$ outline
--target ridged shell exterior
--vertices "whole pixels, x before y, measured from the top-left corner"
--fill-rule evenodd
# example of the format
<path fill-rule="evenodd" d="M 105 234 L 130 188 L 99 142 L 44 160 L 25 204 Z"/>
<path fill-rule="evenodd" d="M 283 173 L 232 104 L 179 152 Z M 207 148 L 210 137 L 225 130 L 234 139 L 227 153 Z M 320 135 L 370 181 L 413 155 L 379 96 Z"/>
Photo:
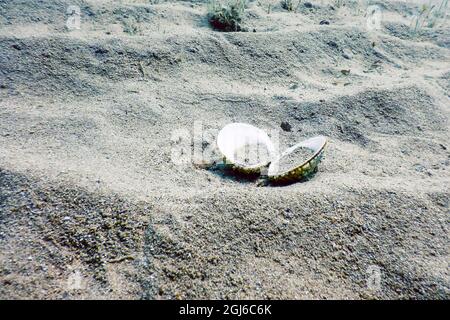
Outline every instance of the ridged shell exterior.
<path fill-rule="evenodd" d="M 326 144 L 326 142 L 321 149 L 317 152 L 315 156 L 305 163 L 295 168 L 281 174 L 268 176 L 269 182 L 283 183 L 287 183 L 297 181 L 307 177 L 311 175 L 317 168 L 324 155 Z"/>
<path fill-rule="evenodd" d="M 300 180 L 307 177 L 313 173 L 317 168 L 322 158 L 325 151 L 323 148 L 316 156 L 307 162 L 298 167 L 284 173 L 277 175 L 269 176 L 269 180 L 272 182 L 286 183 Z"/>

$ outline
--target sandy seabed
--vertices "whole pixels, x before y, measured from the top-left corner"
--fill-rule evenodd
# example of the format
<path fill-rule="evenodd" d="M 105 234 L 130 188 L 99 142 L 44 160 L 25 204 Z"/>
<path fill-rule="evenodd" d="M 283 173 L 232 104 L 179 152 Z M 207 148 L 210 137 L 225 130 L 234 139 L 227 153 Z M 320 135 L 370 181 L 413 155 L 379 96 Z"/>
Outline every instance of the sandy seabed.
<path fill-rule="evenodd" d="M 450 27 L 447 20 L 411 34 L 411 18 L 419 6 L 409 1 L 370 1 L 382 10 L 381 28 L 377 31 L 367 27 L 366 7 L 362 1 L 345 1 L 342 7 L 333 6 L 333 1 L 311 1 L 288 13 L 275 1 L 250 1 L 243 20 L 246 32 L 219 32 L 211 29 L 206 17 L 206 1 L 164 1 L 52 0 L 0 0 L 0 299 L 96 298 L 103 299 L 255 298 L 262 299 L 449 299 L 449 263 L 450 135 L 449 127 L 450 51 Z M 326 156 L 311 180 L 281 187 L 261 186 L 198 163 L 175 164 L 171 154 L 178 141 L 171 138 L 178 129 L 192 133 L 188 147 L 199 142 L 194 130 L 216 132 L 229 122 L 246 122 L 277 134 L 282 150 L 315 134 L 329 137 Z M 70 30 L 66 27 L 68 6 L 81 8 L 80 29 Z M 214 148 L 214 139 L 201 145 Z"/>

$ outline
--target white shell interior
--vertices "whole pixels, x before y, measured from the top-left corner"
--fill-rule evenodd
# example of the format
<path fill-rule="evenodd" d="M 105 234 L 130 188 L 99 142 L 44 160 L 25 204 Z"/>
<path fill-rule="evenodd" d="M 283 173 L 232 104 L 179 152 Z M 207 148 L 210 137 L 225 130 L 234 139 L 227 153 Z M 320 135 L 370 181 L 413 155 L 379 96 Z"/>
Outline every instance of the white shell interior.
<path fill-rule="evenodd" d="M 288 155 L 293 152 L 297 149 L 301 147 L 310 149 L 314 152 L 313 156 L 309 159 L 302 163 L 299 163 L 297 167 L 301 166 L 309 161 L 313 158 L 317 156 L 318 153 L 323 147 L 326 144 L 327 140 L 324 136 L 318 136 L 303 141 L 291 147 L 286 150 L 275 160 L 270 164 L 268 171 L 268 176 L 273 176 L 285 173 L 283 172 L 279 172 L 279 163 L 280 159 Z"/>
<path fill-rule="evenodd" d="M 272 159 L 276 158 L 275 147 L 267 134 L 262 130 L 249 124 L 241 123 L 232 123 L 225 126 L 219 133 L 217 139 L 217 144 L 220 151 L 226 158 L 229 161 L 240 166 L 245 167 L 259 167 L 267 165 Z M 252 164 L 249 166 L 245 166 L 238 163 L 238 159 L 236 159 L 236 150 L 252 144 L 259 144 L 263 145 L 267 148 L 267 152 L 270 154 L 269 159 L 266 159 L 261 162 Z"/>

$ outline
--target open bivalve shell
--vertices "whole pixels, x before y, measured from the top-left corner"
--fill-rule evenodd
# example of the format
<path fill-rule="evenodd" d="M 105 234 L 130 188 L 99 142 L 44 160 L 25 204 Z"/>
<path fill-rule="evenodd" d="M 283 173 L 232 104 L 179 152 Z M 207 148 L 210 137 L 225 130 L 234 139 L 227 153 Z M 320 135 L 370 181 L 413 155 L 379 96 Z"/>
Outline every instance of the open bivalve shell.
<path fill-rule="evenodd" d="M 327 141 L 325 137 L 321 136 L 317 136 L 301 142 L 286 150 L 275 160 L 270 165 L 268 171 L 268 177 L 269 181 L 274 182 L 287 183 L 300 180 L 301 179 L 308 176 L 315 171 L 323 156 Z M 280 162 L 281 162 L 300 149 L 307 149 L 311 151 L 311 153 L 308 158 L 303 159 L 299 158 L 297 162 L 290 167 L 285 169 L 280 167 Z"/>
<path fill-rule="evenodd" d="M 328 140 L 322 136 L 314 137 L 301 142 L 286 150 L 280 155 L 277 154 L 274 146 L 268 135 L 262 130 L 249 124 L 241 123 L 233 123 L 225 126 L 218 134 L 217 143 L 218 147 L 224 158 L 224 163 L 244 173 L 261 173 L 263 168 L 268 168 L 266 177 L 269 182 L 280 183 L 288 183 L 297 181 L 308 176 L 316 170 L 321 160 Z M 307 150 L 307 152 L 299 153 L 297 152 Z"/>
<path fill-rule="evenodd" d="M 224 162 L 236 169 L 245 173 L 259 173 L 263 167 L 267 167 L 272 160 L 276 158 L 275 147 L 267 134 L 262 130 L 249 124 L 241 123 L 232 123 L 225 126 L 219 133 L 217 139 L 217 145 L 224 158 Z"/>

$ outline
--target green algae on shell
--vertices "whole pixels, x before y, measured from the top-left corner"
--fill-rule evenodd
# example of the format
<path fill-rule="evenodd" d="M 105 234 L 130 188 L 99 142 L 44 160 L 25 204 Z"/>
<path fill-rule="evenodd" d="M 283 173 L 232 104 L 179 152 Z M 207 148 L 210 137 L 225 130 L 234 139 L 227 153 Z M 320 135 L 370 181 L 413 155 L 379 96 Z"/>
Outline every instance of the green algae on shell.
<path fill-rule="evenodd" d="M 327 140 L 324 136 L 317 136 L 301 142 L 283 152 L 277 159 L 270 164 L 268 171 L 268 180 L 272 182 L 282 183 L 286 183 L 300 180 L 312 174 L 317 168 L 323 156 Z M 284 166 L 280 167 L 280 163 L 284 162 L 285 159 L 289 158 L 300 149 L 306 149 L 312 150 L 310 156 L 304 159 L 296 165 L 288 168 Z M 287 161 L 289 163 L 293 162 Z"/>

